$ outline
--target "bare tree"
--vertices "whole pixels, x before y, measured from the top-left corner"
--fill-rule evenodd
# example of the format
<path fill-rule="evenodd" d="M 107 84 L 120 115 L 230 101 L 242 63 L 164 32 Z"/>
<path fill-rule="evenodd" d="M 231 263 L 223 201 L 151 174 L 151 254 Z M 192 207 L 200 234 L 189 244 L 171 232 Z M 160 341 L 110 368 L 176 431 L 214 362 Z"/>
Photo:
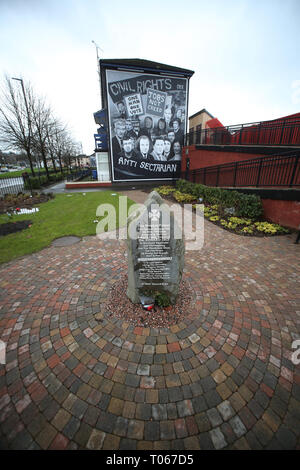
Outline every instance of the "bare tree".
<path fill-rule="evenodd" d="M 33 136 L 33 145 L 36 153 L 41 155 L 48 181 L 50 178 L 48 166 L 48 149 L 47 145 L 49 133 L 52 127 L 51 116 L 51 110 L 49 106 L 47 106 L 44 99 L 37 96 L 33 96 L 29 104 L 31 116 L 32 116 Z"/>
<path fill-rule="evenodd" d="M 35 176 L 33 165 L 33 156 L 38 163 L 42 160 L 46 173 L 48 182 L 50 178 L 48 165 L 51 160 L 55 172 L 57 171 L 55 161 L 58 160 L 61 173 L 63 170 L 63 162 L 71 169 L 72 163 L 76 155 L 78 155 L 78 147 L 64 125 L 54 117 L 50 108 L 46 103 L 45 99 L 35 94 L 29 82 L 24 86 L 23 79 L 18 79 L 21 83 L 22 87 L 13 85 L 9 77 L 5 76 L 0 103 L 0 143 L 8 149 L 13 149 L 25 152 L 29 162 L 33 176 Z"/>
<path fill-rule="evenodd" d="M 10 78 L 6 75 L 2 86 L 0 102 L 0 141 L 3 147 L 7 150 L 18 150 L 22 152 L 25 151 L 33 176 L 35 176 L 33 164 L 33 145 L 31 119 L 29 106 L 28 108 L 26 100 L 31 103 L 33 96 L 33 92 L 32 87 L 27 83 L 23 89 L 23 80 L 22 83 L 22 89 L 18 86 L 13 86 Z"/>
<path fill-rule="evenodd" d="M 51 129 L 48 129 L 48 147 L 52 162 L 55 167 L 55 160 L 58 161 L 61 173 L 63 173 L 62 158 L 65 150 L 67 137 L 67 131 L 66 126 L 62 124 L 59 120 L 53 117 Z"/>

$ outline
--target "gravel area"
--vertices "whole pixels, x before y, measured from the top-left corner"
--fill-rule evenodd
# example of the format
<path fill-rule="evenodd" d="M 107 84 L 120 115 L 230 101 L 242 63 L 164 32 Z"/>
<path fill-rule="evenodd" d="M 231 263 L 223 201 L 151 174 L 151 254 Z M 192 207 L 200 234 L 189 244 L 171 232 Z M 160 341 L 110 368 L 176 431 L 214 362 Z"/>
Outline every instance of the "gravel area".
<path fill-rule="evenodd" d="M 127 273 L 116 283 L 112 286 L 108 300 L 104 306 L 104 311 L 107 316 L 122 319 L 136 326 L 159 328 L 167 328 L 172 325 L 176 324 L 183 320 L 187 316 L 191 302 L 193 298 L 193 291 L 188 282 L 183 280 L 181 283 L 176 305 L 163 308 L 156 305 L 154 307 L 151 311 L 147 311 L 139 304 L 133 304 L 127 296 L 126 294 L 127 286 Z"/>

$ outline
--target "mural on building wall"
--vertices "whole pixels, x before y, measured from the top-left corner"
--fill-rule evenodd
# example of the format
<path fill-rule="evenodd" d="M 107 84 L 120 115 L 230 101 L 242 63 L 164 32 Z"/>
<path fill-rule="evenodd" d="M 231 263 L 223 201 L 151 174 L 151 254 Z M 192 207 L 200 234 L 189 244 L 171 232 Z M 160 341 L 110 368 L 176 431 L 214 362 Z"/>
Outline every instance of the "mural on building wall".
<path fill-rule="evenodd" d="M 188 85 L 187 79 L 168 76 L 110 70 L 106 70 L 107 92 L 112 173 L 114 181 L 169 179 L 180 178 L 181 154 L 186 126 Z"/>

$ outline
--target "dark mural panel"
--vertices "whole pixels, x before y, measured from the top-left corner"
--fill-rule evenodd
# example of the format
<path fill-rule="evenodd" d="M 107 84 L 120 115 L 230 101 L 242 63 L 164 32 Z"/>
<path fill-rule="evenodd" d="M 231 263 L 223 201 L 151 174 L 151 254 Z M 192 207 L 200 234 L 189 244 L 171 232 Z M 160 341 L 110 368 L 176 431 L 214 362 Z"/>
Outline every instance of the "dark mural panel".
<path fill-rule="evenodd" d="M 110 140 L 112 175 L 114 181 L 149 180 L 156 180 L 178 178 L 180 174 L 181 154 L 186 126 L 187 112 L 187 100 L 188 86 L 186 78 L 179 78 L 166 75 L 156 75 L 115 70 L 106 70 L 107 96 L 110 133 Z"/>

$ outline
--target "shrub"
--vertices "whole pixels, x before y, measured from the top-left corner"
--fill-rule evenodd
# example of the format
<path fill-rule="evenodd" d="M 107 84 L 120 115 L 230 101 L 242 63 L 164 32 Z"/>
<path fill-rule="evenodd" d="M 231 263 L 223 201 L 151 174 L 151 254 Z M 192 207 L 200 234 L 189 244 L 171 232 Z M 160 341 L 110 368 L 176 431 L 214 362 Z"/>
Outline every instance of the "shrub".
<path fill-rule="evenodd" d="M 42 174 L 39 178 L 38 176 L 34 177 L 29 177 L 29 178 L 25 180 L 25 186 L 24 184 L 25 189 L 29 190 L 30 188 L 30 184 L 32 189 L 37 189 L 49 183 L 59 181 L 65 178 L 64 174 L 58 173 L 56 174 L 54 173 L 49 175 L 49 180 L 47 180 L 47 176 Z"/>
<path fill-rule="evenodd" d="M 161 293 L 160 293 L 155 296 L 155 302 L 158 306 L 162 307 L 166 307 L 170 306 L 171 302 L 170 299 L 167 294 Z"/>
<path fill-rule="evenodd" d="M 176 188 L 182 193 L 186 193 L 191 194 L 198 198 L 202 197 L 205 203 L 216 205 L 215 204 L 221 205 L 223 208 L 230 207 L 234 207 L 238 216 L 253 219 L 257 219 L 261 216 L 263 212 L 261 200 L 259 196 L 245 194 L 234 191 L 223 189 L 216 187 L 210 187 L 199 184 L 193 183 L 183 180 L 178 180 L 176 183 Z"/>
<path fill-rule="evenodd" d="M 182 203 L 190 203 L 195 201 L 195 196 L 191 194 L 188 194 L 182 193 L 179 191 L 175 191 L 173 194 L 174 197 L 177 202 Z"/>
<path fill-rule="evenodd" d="M 253 233 L 253 229 L 250 227 L 246 226 L 244 227 L 239 231 L 242 233 L 254 234 Z"/>
<path fill-rule="evenodd" d="M 289 233 L 289 230 L 277 224 L 273 224 L 268 222 L 255 222 L 255 226 L 258 231 L 269 234 L 284 233 Z"/>
<path fill-rule="evenodd" d="M 238 203 L 237 211 L 237 215 L 241 217 L 247 217 L 253 219 L 257 219 L 262 216 L 263 212 L 262 204 L 259 196 L 246 194 L 241 193 L 240 196 Z"/>
<path fill-rule="evenodd" d="M 252 222 L 251 219 L 245 219 L 237 217 L 229 217 L 229 221 L 235 223 L 239 225 L 251 225 Z"/>
<path fill-rule="evenodd" d="M 175 189 L 177 188 L 170 186 L 161 186 L 153 189 L 158 192 L 160 195 L 165 196 L 169 195 L 177 190 Z"/>
<path fill-rule="evenodd" d="M 212 210 L 209 208 L 205 207 L 204 210 L 204 215 L 207 217 L 214 216 L 218 215 L 218 211 L 216 210 Z"/>

